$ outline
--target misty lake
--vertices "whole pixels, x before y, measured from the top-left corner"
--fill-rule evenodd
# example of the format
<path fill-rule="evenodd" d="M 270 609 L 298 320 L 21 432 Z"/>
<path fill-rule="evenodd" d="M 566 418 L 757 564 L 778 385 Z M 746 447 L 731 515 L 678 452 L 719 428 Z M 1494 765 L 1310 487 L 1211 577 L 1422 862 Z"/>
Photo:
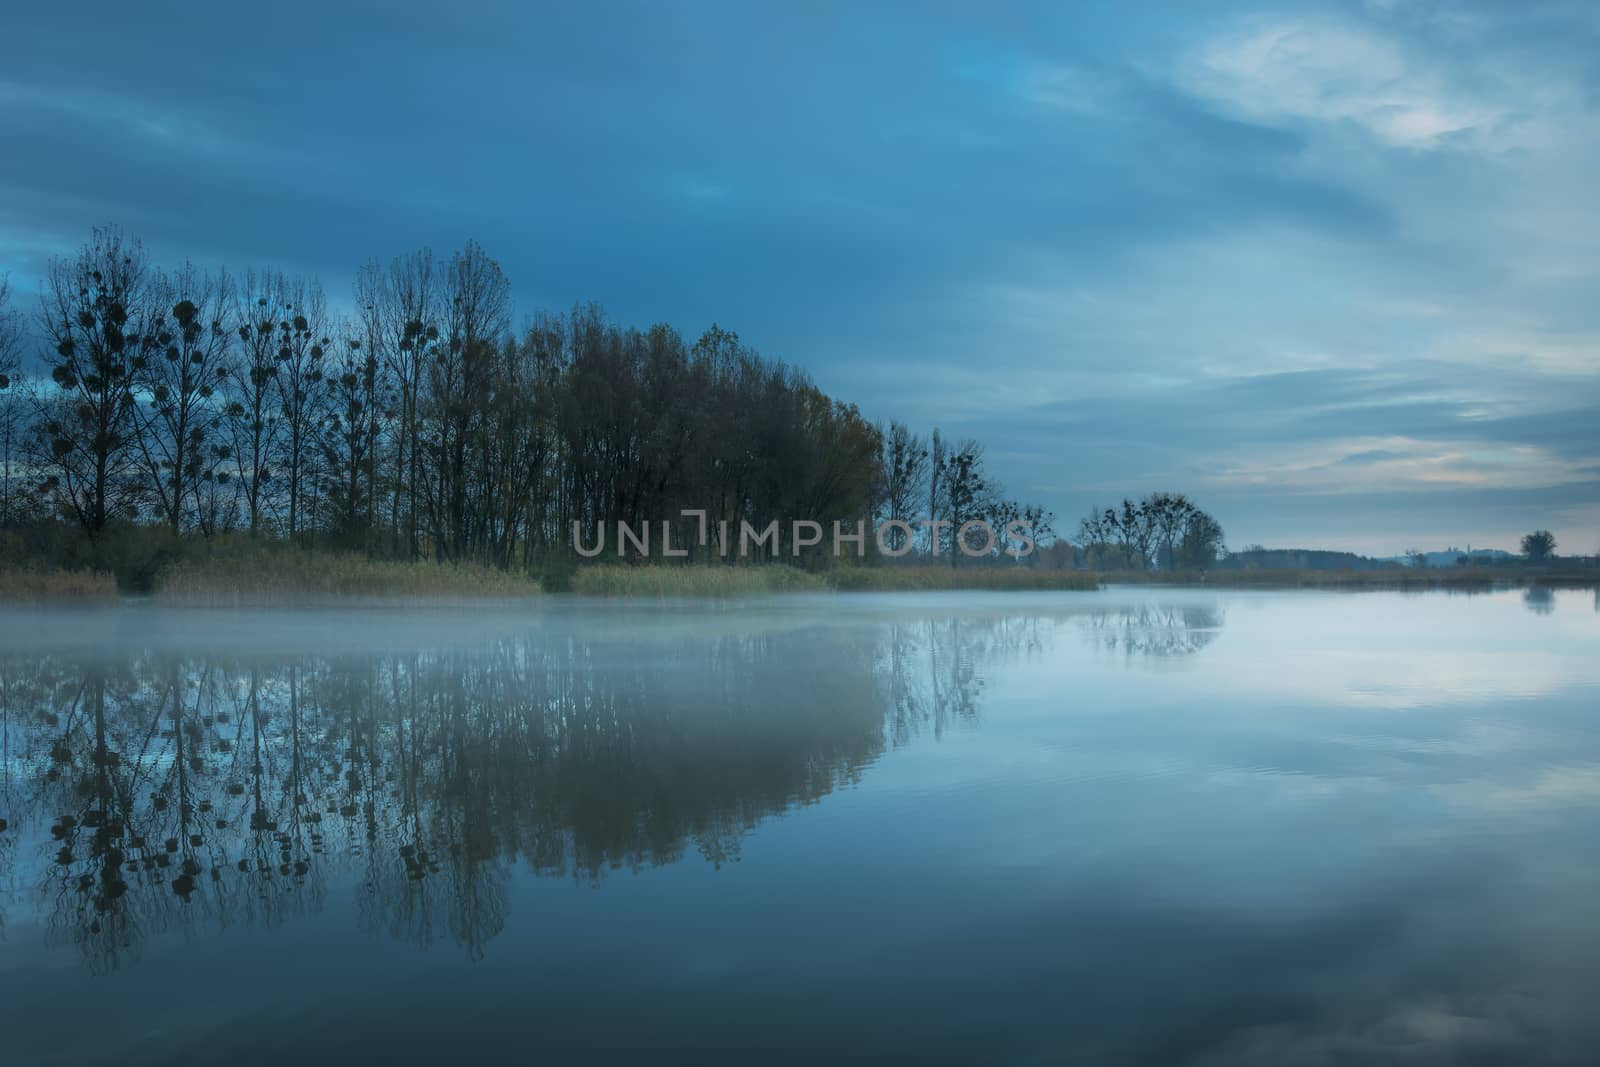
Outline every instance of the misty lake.
<path fill-rule="evenodd" d="M 1508 590 L 1477 595 L 1141 589 L 1081 593 L 797 596 L 741 603 L 637 604 L 554 598 L 530 605 L 244 612 L 153 608 L 0 610 L 0 1056 L 7 1064 L 129 1062 L 808 1062 L 1247 1064 L 1592 1063 L 1600 1026 L 1589 1002 L 1600 974 L 1600 603 L 1592 591 Z"/>

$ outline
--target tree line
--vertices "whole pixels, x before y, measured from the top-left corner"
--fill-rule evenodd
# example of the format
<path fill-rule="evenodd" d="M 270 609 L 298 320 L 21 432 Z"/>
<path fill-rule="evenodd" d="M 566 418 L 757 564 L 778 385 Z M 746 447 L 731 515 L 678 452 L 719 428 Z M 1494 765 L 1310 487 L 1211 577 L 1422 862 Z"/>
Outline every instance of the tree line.
<path fill-rule="evenodd" d="M 826 396 L 799 369 L 761 355 L 716 324 L 691 344 L 667 324 L 640 330 L 613 323 L 594 303 L 538 315 L 514 330 L 510 284 L 500 266 L 474 241 L 445 258 L 424 249 L 357 270 L 352 311 L 335 313 L 317 280 L 280 272 L 157 268 L 137 240 L 103 227 L 77 253 L 50 264 L 33 326 L 0 288 L 0 445 L 5 470 L 0 525 L 48 521 L 75 526 L 92 540 L 125 524 L 159 525 L 184 536 L 240 531 L 301 545 L 355 549 L 386 558 L 481 562 L 511 569 L 567 558 L 572 527 L 679 521 L 678 544 L 690 540 L 684 509 L 705 509 L 711 522 L 943 520 L 911 534 L 912 549 L 957 558 L 955 532 L 969 520 L 1031 522 L 1042 544 L 1052 533 L 1047 509 L 1011 500 L 984 469 L 982 445 L 869 422 L 855 406 Z M 22 377 L 17 368 L 28 338 L 37 340 L 40 376 Z"/>
<path fill-rule="evenodd" d="M 1187 569 L 1212 567 L 1225 552 L 1223 529 L 1216 519 L 1183 494 L 1157 491 L 1137 501 L 1125 498 L 1118 506 L 1094 510 L 1082 519 L 1077 533 L 1087 564 L 1098 569 Z"/>

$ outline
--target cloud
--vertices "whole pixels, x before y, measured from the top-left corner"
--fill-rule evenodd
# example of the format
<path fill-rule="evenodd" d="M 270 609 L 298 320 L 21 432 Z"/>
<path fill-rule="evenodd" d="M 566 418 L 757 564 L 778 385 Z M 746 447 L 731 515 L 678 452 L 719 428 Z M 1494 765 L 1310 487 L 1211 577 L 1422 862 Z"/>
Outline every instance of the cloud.
<path fill-rule="evenodd" d="M 1270 17 L 1251 20 L 1244 28 L 1219 36 L 1188 53 L 1178 68 L 1178 79 L 1190 92 L 1258 121 L 1290 119 L 1321 123 L 1350 123 L 1386 145 L 1424 149 L 1441 147 L 1471 131 L 1492 132 L 1507 122 L 1512 112 L 1458 85 L 1424 58 L 1410 53 L 1399 42 L 1364 28 L 1321 17 L 1288 20 Z"/>
<path fill-rule="evenodd" d="M 1385 449 L 1369 449 L 1347 454 L 1334 461 L 1335 465 L 1365 465 L 1394 460 L 1405 460 L 1409 454 Z"/>
<path fill-rule="evenodd" d="M 1570 516 L 1563 542 L 1593 542 L 1594 414 L 1599 411 L 1600 223 L 1586 177 L 1600 167 L 1600 12 L 1582 2 L 1298 5 L 1168 5 L 1111 15 L 1081 5 L 933 6 L 915 20 L 877 11 L 635 8 L 625 17 L 583 10 L 508 13 L 399 4 L 381 25 L 358 11 L 286 2 L 273 10 L 284 35 L 232 10 L 105 9 L 90 21 L 48 4 L 23 10 L 0 41 L 0 259 L 23 303 L 46 262 L 110 220 L 141 236 L 157 258 L 317 272 L 339 302 L 358 263 L 430 244 L 442 252 L 477 237 L 506 267 L 523 313 L 595 298 L 625 322 L 669 321 L 693 337 L 715 320 L 870 414 L 984 439 L 999 479 L 1071 517 L 1105 496 L 1161 487 L 1202 491 L 1237 540 L 1311 542 L 1364 521 L 1387 549 L 1449 529 L 1477 541 L 1507 535 L 1518 507 Z"/>

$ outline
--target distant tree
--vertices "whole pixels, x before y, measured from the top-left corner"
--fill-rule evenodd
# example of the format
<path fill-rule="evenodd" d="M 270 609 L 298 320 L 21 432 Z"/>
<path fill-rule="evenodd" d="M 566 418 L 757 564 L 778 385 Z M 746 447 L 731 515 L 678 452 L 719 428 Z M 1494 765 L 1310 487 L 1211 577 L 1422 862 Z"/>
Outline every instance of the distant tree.
<path fill-rule="evenodd" d="M 993 484 L 984 471 L 982 445 L 968 438 L 946 455 L 940 481 L 944 487 L 946 510 L 943 516 L 950 524 L 946 532 L 950 547 L 951 567 L 957 566 L 963 554 L 959 531 L 968 522 L 991 520 L 1001 504 Z M 967 549 L 976 549 L 978 544 L 966 544 Z"/>
<path fill-rule="evenodd" d="M 468 553 L 474 519 L 492 509 L 492 486 L 482 482 L 473 485 L 473 468 L 483 457 L 483 413 L 494 389 L 501 342 L 509 329 L 510 285 L 498 263 L 476 241 L 471 241 L 451 258 L 441 286 L 445 345 L 429 369 L 427 414 L 437 477 L 428 500 L 430 528 L 439 558 L 458 561 Z"/>
<path fill-rule="evenodd" d="M 260 533 L 270 511 L 283 408 L 279 374 L 282 336 L 289 326 L 290 285 L 280 272 L 246 273 L 233 314 L 238 340 L 235 359 L 230 362 L 230 398 L 225 409 L 239 487 L 244 503 L 247 525 L 252 535 Z"/>
<path fill-rule="evenodd" d="M 1165 569 L 1173 569 L 1178 565 L 1177 556 L 1179 545 L 1191 519 L 1200 511 L 1184 494 L 1158 492 L 1145 497 L 1140 505 L 1154 550 L 1154 564 Z"/>
<path fill-rule="evenodd" d="M 8 278 L 0 277 L 0 529 L 15 521 L 17 510 L 17 437 L 21 427 L 21 384 L 17 377 L 22 343 L 22 324 L 20 312 L 10 306 L 10 287 Z"/>
<path fill-rule="evenodd" d="M 930 441 L 928 467 L 928 517 L 933 520 L 943 515 L 946 499 L 946 487 L 944 483 L 944 467 L 946 459 L 946 446 L 940 431 L 936 426 L 932 432 Z M 938 535 L 930 530 L 928 549 L 930 555 L 937 554 L 939 548 Z"/>
<path fill-rule="evenodd" d="M 1124 498 L 1115 516 L 1116 527 L 1120 545 L 1126 558 L 1133 564 L 1149 569 L 1156 565 L 1155 555 L 1152 549 L 1156 532 L 1153 513 L 1146 503 L 1137 503 Z"/>
<path fill-rule="evenodd" d="M 440 343 L 438 285 L 431 250 L 424 249 L 393 259 L 385 271 L 374 261 L 361 269 L 357 279 L 357 297 L 369 322 L 370 347 L 380 361 L 393 391 L 394 416 L 389 454 L 393 467 L 390 479 L 390 518 L 394 554 L 413 559 L 418 557 L 419 492 L 424 458 L 418 441 L 420 387 L 437 357 Z"/>
<path fill-rule="evenodd" d="M 150 286 L 143 248 L 114 228 L 96 229 L 90 241 L 72 258 L 53 261 L 46 276 L 40 327 L 51 348 L 44 357 L 55 389 L 45 394 L 36 424 L 39 463 L 45 472 L 43 487 L 59 500 L 91 537 L 98 535 L 112 519 L 132 513 L 137 503 L 127 464 L 134 446 L 136 382 L 155 343 Z"/>
<path fill-rule="evenodd" d="M 1035 544 L 1035 560 L 1039 550 L 1054 543 L 1057 538 L 1055 527 L 1056 516 L 1053 511 L 1037 504 L 1026 504 L 1019 507 L 1019 519 L 1030 529 L 1030 536 Z"/>
<path fill-rule="evenodd" d="M 928 515 L 947 523 L 934 546 L 959 565 L 958 527 L 982 518 L 997 534 L 991 562 L 1025 540 L 1003 530 L 1007 520 L 1027 521 L 1040 547 L 1053 537 L 1053 516 L 1042 507 L 1008 499 L 984 470 L 979 444 L 924 437 L 895 422 L 884 432 L 790 366 L 763 357 L 716 324 L 691 347 L 670 325 L 638 330 L 611 323 L 596 304 L 535 318 L 519 338 L 509 331 L 510 291 L 500 268 L 474 243 L 437 267 L 426 251 L 357 273 L 355 324 L 335 329 L 316 282 L 248 272 L 235 293 L 221 272 L 148 273 L 137 244 L 102 229 L 76 259 L 53 265 L 38 329 L 50 346 L 25 439 L 26 463 L 10 462 L 14 417 L 0 426 L 7 462 L 0 521 L 14 522 L 16 471 L 41 478 L 49 493 L 36 497 L 96 535 L 112 520 L 149 518 L 178 531 L 208 534 L 243 520 L 259 536 L 279 534 L 305 546 L 336 541 L 372 552 L 545 568 L 565 554 L 573 521 L 602 526 L 671 523 L 674 546 L 726 551 L 743 525 L 790 519 L 844 527 L 886 516 L 912 521 L 925 499 Z M 1183 546 L 1182 508 L 1145 502 L 1108 513 L 1123 556 L 1150 566 L 1157 540 L 1166 566 Z M 15 414 L 18 326 L 0 285 L 0 395 Z M 756 555 L 794 559 L 794 553 L 763 544 Z M 703 524 L 679 516 L 705 509 Z"/>
<path fill-rule="evenodd" d="M 1030 559 L 1030 565 L 1046 570 L 1071 570 L 1078 564 L 1078 548 L 1064 539 L 1056 538 L 1050 544 L 1039 547 Z"/>
<path fill-rule="evenodd" d="M 535 535 L 534 528 L 546 508 L 554 440 L 553 419 L 558 388 L 554 367 L 536 336 L 519 342 L 508 336 L 501 345 L 486 433 L 485 483 L 495 487 L 484 499 L 485 518 L 478 522 L 480 555 L 497 566 L 510 567 L 519 550 L 524 563 L 530 563 L 534 543 L 546 544 L 546 539 Z M 660 334 L 657 342 L 673 361 L 681 357 L 682 341 L 669 327 L 659 326 L 651 332 Z M 680 492 L 688 487 L 681 484 L 671 487 Z M 690 451 L 684 434 L 683 453 Z"/>
<path fill-rule="evenodd" d="M 1054 513 L 1040 505 L 999 498 L 997 486 L 996 494 L 986 519 L 997 538 L 997 554 L 1020 564 L 1025 557 L 1029 566 L 1037 566 L 1043 548 L 1054 540 Z M 1021 524 L 1025 532 L 1012 524 Z"/>
<path fill-rule="evenodd" d="M 221 437 L 225 407 L 216 391 L 225 385 L 233 331 L 225 324 L 233 305 L 232 282 L 225 273 L 207 274 L 190 265 L 172 276 L 156 276 L 151 292 L 160 309 L 152 313 L 150 353 L 135 378 L 140 394 L 137 423 L 137 453 L 146 476 L 146 490 L 158 514 L 175 533 L 181 529 L 187 508 L 198 514 L 200 485 L 229 475 L 218 468 L 231 452 Z"/>
<path fill-rule="evenodd" d="M 375 445 L 369 413 L 377 402 L 378 360 L 362 343 L 353 325 L 342 326 L 338 356 L 330 358 L 324 379 L 327 390 L 323 432 L 318 438 L 326 474 L 326 498 L 330 512 L 329 526 L 341 542 L 351 547 L 363 547 L 372 518 L 370 484 L 367 478 Z"/>
<path fill-rule="evenodd" d="M 929 460 L 929 450 L 925 441 L 901 422 L 891 422 L 888 431 L 882 434 L 882 518 L 912 522 L 927 475 Z M 889 548 L 898 552 L 903 546 L 906 531 L 895 529 Z"/>
<path fill-rule="evenodd" d="M 1557 545 L 1556 537 L 1549 530 L 1537 530 L 1523 537 L 1521 541 L 1521 547 L 1523 554 L 1527 556 L 1530 562 L 1539 563 L 1545 562 L 1551 558 Z"/>
<path fill-rule="evenodd" d="M 0 277 L 0 391 L 9 389 L 18 366 L 21 344 L 21 324 L 19 312 L 10 307 L 10 289 L 8 277 Z"/>
<path fill-rule="evenodd" d="M 1095 510 L 1086 515 L 1080 522 L 1077 535 L 1086 549 L 1109 545 L 1113 539 L 1112 512 Z"/>
<path fill-rule="evenodd" d="M 322 429 L 327 392 L 323 389 L 324 363 L 331 343 L 328 337 L 324 295 L 317 282 L 298 279 L 288 284 L 283 310 L 286 316 L 279 324 L 277 335 L 278 390 L 282 427 L 280 467 L 287 478 L 287 534 L 292 541 L 302 533 L 304 487 L 312 484 L 317 470 L 318 437 Z"/>
<path fill-rule="evenodd" d="M 1176 566 L 1186 568 L 1207 568 L 1213 566 L 1223 553 L 1224 531 L 1215 518 L 1196 507 L 1186 520 L 1176 556 Z"/>
<path fill-rule="evenodd" d="M 1137 502 L 1126 498 L 1118 506 L 1091 511 L 1079 524 L 1078 536 L 1090 565 L 1100 569 L 1206 567 L 1215 563 L 1223 550 L 1223 532 L 1219 523 L 1182 494 L 1160 492 L 1149 494 Z"/>
<path fill-rule="evenodd" d="M 1092 511 L 1081 520 L 1077 536 L 1083 545 L 1086 563 L 1096 569 L 1130 569 L 1143 565 L 1143 559 L 1133 546 L 1138 533 L 1124 522 L 1124 514 L 1136 519 L 1136 514 L 1130 501 L 1124 501 L 1122 513 L 1115 508 Z"/>

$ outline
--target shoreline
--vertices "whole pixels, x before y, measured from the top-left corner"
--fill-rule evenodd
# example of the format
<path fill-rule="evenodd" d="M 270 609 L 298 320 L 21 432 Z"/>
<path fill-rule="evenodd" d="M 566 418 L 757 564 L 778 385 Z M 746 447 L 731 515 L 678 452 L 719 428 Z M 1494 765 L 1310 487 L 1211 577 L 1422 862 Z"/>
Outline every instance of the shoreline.
<path fill-rule="evenodd" d="M 1600 568 L 1479 568 L 1433 572 L 1257 570 L 1164 573 L 1056 571 L 1021 569 L 918 567 L 854 567 L 814 573 L 783 565 L 739 567 L 609 565 L 579 568 L 559 589 L 548 589 L 535 577 L 467 565 L 374 563 L 355 572 L 247 573 L 178 567 L 150 592 L 124 590 L 109 572 L 22 568 L 0 569 L 0 604 L 7 607 L 142 604 L 161 607 L 228 608 L 306 608 L 339 606 L 474 605 L 524 603 L 548 597 L 607 600 L 716 600 L 819 593 L 1087 592 L 1116 587 L 1146 587 L 1154 589 L 1420 591 L 1487 592 L 1507 588 L 1600 589 Z"/>
<path fill-rule="evenodd" d="M 1282 570 L 1267 569 L 1214 571 L 1171 574 L 1131 572 L 1103 572 L 1102 585 L 1138 585 L 1174 588 L 1273 589 L 1467 590 L 1473 591 L 1540 586 L 1555 588 L 1600 588 L 1600 568 L 1476 568 L 1417 570 L 1407 568 L 1398 573 L 1388 570 L 1321 571 L 1308 569 Z"/>

